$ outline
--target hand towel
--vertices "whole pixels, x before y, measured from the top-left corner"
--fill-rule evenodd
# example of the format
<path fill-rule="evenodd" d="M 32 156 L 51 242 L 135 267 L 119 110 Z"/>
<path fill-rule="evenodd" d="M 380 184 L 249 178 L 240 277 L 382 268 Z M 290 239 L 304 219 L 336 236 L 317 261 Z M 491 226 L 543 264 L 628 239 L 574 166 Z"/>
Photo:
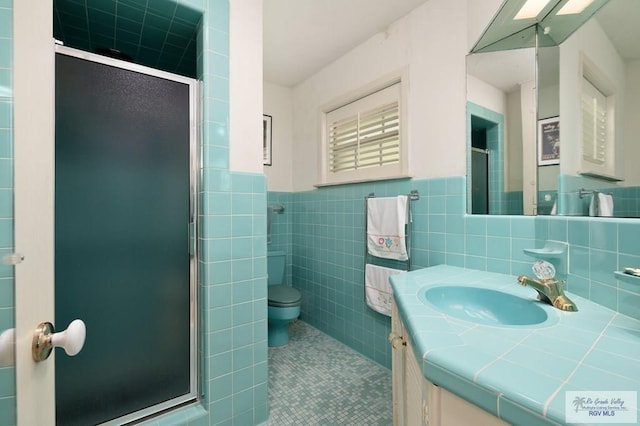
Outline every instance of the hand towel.
<path fill-rule="evenodd" d="M 392 298 L 393 293 L 389 280 L 389 276 L 405 272 L 400 270 L 378 266 L 370 264 L 366 264 L 365 269 L 365 292 L 367 304 L 374 310 L 387 316 L 391 316 Z"/>
<path fill-rule="evenodd" d="M 555 200 L 553 204 L 552 208 L 550 212 L 550 215 L 557 215 L 557 200 Z"/>
<path fill-rule="evenodd" d="M 367 246 L 369 254 L 379 257 L 404 261 L 408 259 L 405 235 L 405 226 L 408 221 L 408 196 L 405 195 L 396 197 L 367 198 Z"/>
<path fill-rule="evenodd" d="M 598 203 L 598 216 L 609 217 L 613 216 L 613 212 L 614 208 L 612 195 L 603 193 L 597 193 Z M 595 193 L 594 196 L 595 199 Z"/>
<path fill-rule="evenodd" d="M 598 214 L 598 192 L 594 190 L 589 206 L 589 216 L 597 216 Z"/>

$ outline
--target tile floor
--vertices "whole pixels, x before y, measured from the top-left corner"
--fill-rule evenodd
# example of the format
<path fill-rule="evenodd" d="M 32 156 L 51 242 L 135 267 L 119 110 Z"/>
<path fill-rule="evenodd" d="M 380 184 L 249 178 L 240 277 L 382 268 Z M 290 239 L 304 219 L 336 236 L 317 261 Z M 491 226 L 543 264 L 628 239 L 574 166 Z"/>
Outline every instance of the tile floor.
<path fill-rule="evenodd" d="M 268 426 L 302 425 L 361 426 L 392 426 L 392 390 L 391 371 L 362 356 L 353 350 L 302 321 L 296 321 L 289 325 L 290 343 L 282 347 L 269 348 L 269 404 L 270 414 Z"/>

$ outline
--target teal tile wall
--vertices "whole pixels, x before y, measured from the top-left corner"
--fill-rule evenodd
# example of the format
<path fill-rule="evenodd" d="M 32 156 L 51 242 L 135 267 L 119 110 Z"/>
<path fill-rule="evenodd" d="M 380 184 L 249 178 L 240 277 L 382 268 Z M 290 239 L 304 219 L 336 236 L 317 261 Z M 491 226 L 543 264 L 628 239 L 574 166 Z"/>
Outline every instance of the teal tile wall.
<path fill-rule="evenodd" d="M 0 0 L 0 258 L 13 251 L 13 167 L 12 106 L 13 102 L 11 73 L 12 69 L 12 0 Z M 0 333 L 14 327 L 14 281 L 13 268 L 5 265 L 0 261 Z M 7 425 L 16 425 L 15 394 L 15 367 L 0 367 L 0 424 Z"/>
<path fill-rule="evenodd" d="M 12 105 L 12 98 L 0 95 L 0 259 L 13 251 L 13 166 L 12 143 L 12 121 L 11 117 Z M 14 327 L 14 281 L 13 268 L 0 261 L 0 333 Z M 15 424 L 15 367 L 0 367 L 0 418 L 0 424 L 6 424 L 11 425 Z M 4 10 L 0 8 L 0 16 Z"/>
<path fill-rule="evenodd" d="M 267 197 L 267 202 L 268 206 L 283 206 L 284 210 L 280 213 L 273 213 L 272 216 L 271 240 L 268 244 L 268 251 L 283 251 L 287 253 L 286 270 L 286 280 L 285 284 L 291 285 L 292 269 L 292 263 L 293 259 L 292 252 L 292 240 L 293 218 L 292 206 L 293 194 L 285 192 L 268 192 Z"/>
<path fill-rule="evenodd" d="M 364 302 L 364 197 L 372 192 L 379 196 L 395 196 L 416 189 L 420 192 L 420 199 L 412 203 L 412 269 L 441 264 L 446 264 L 513 274 L 529 272 L 530 261 L 522 252 L 522 248 L 535 247 L 535 230 L 533 218 L 494 216 L 464 216 L 466 185 L 463 176 L 428 180 L 412 180 L 348 185 L 292 194 L 294 210 L 292 241 L 293 261 L 293 285 L 304 293 L 301 318 L 381 364 L 390 367 L 390 352 L 386 337 L 389 331 L 389 319 L 369 309 Z"/>
<path fill-rule="evenodd" d="M 621 313 L 636 318 L 640 318 L 640 279 L 631 277 L 618 279 L 614 276 L 614 271 L 618 271 L 626 267 L 640 265 L 640 222 L 636 219 L 597 218 L 579 217 L 546 217 L 538 216 L 536 220 L 536 232 L 541 242 L 544 238 L 569 242 L 569 267 L 567 285 L 568 290 Z"/>
<path fill-rule="evenodd" d="M 558 196 L 561 201 L 560 206 L 560 213 L 566 215 L 589 216 L 589 206 L 592 199 L 592 194 L 585 195 L 580 199 L 580 190 L 583 189 L 590 191 L 594 190 L 612 195 L 614 204 L 614 209 L 613 216 L 620 218 L 640 217 L 640 187 L 635 186 L 631 187 L 619 187 L 614 183 L 606 183 L 601 180 L 583 176 L 560 175 L 558 179 Z"/>
<path fill-rule="evenodd" d="M 9 97 L 11 96 L 12 81 L 11 82 L 12 58 L 12 35 L 13 31 L 12 14 L 12 0 L 0 0 L 0 96 Z"/>
<path fill-rule="evenodd" d="M 293 217 L 292 247 L 293 257 L 293 286 L 301 291 L 303 298 L 300 318 L 381 364 L 389 367 L 391 353 L 386 338 L 390 330 L 390 319 L 368 308 L 364 301 L 364 250 L 365 196 L 373 192 L 377 196 L 389 196 L 408 193 L 412 188 L 409 181 L 399 181 L 329 187 L 307 192 L 294 193 L 292 205 Z M 422 201 L 413 202 L 414 207 Z M 422 258 L 428 254 L 423 250 Z M 414 250 L 413 257 L 417 257 Z"/>
<path fill-rule="evenodd" d="M 509 192 L 505 192 L 505 209 L 504 214 L 509 215 L 514 215 L 523 214 L 524 209 L 523 204 L 523 191 L 511 191 Z"/>
<path fill-rule="evenodd" d="M 513 275 L 532 274 L 531 266 L 535 259 L 524 254 L 523 249 L 541 247 L 547 239 L 569 242 L 568 290 L 631 317 L 640 318 L 640 279 L 630 277 L 616 280 L 613 272 L 627 266 L 640 266 L 640 221 L 631 219 L 604 219 L 587 217 L 471 215 L 465 214 L 466 180 L 463 176 L 437 179 L 392 181 L 338 186 L 297 193 L 269 193 L 269 200 L 290 198 L 293 212 L 291 240 L 292 266 L 292 285 L 304 293 L 301 318 L 384 366 L 390 367 L 390 354 L 386 337 L 389 331 L 389 319 L 369 309 L 364 302 L 364 258 L 365 242 L 364 197 L 373 191 L 378 196 L 394 196 L 418 189 L 421 199 L 412 203 L 412 269 L 444 264 Z M 286 240 L 288 235 L 274 235 L 274 240 Z"/>
<path fill-rule="evenodd" d="M 614 215 L 617 217 L 640 217 L 640 187 L 634 187 L 608 188 L 602 191 L 611 193 L 614 201 Z"/>
<path fill-rule="evenodd" d="M 221 170 L 205 168 L 203 195 L 206 205 L 226 205 L 210 212 L 205 207 L 201 220 L 201 234 L 204 312 L 203 325 L 205 336 L 204 352 L 206 361 L 205 400 L 210 410 L 211 425 L 226 424 L 259 424 L 267 419 L 267 366 L 266 234 L 266 187 L 264 175 L 231 173 Z"/>
<path fill-rule="evenodd" d="M 197 65 L 199 78 L 204 79 L 204 140 L 202 156 L 202 176 L 200 245 L 201 249 L 201 287 L 203 314 L 202 322 L 204 337 L 203 391 L 210 425 L 257 425 L 268 419 L 267 364 L 267 332 L 266 209 L 267 201 L 265 176 L 261 174 L 233 173 L 229 171 L 229 6 L 228 0 L 204 0 L 204 25 L 198 36 L 198 41 L 204 48 L 198 55 Z"/>

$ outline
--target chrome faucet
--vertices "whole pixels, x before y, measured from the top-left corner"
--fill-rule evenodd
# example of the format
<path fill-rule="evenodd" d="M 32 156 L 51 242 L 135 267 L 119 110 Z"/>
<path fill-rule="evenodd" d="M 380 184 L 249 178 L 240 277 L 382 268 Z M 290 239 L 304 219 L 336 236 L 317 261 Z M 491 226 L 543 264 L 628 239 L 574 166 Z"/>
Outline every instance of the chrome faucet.
<path fill-rule="evenodd" d="M 564 293 L 563 288 L 565 284 L 565 280 L 560 281 L 555 278 L 555 268 L 549 262 L 543 261 L 536 261 L 532 268 L 538 279 L 538 280 L 533 279 L 524 275 L 520 275 L 517 280 L 522 286 L 529 286 L 535 289 L 538 293 L 538 300 L 548 303 L 555 307 L 564 311 L 578 311 L 577 306 Z"/>

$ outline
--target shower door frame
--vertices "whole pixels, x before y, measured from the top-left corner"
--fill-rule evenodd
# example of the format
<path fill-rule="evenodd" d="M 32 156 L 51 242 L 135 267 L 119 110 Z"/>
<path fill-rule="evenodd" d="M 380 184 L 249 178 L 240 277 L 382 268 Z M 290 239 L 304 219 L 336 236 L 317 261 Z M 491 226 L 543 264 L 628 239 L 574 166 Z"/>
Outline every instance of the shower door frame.
<path fill-rule="evenodd" d="M 198 302 L 198 246 L 197 242 L 198 200 L 201 151 L 200 135 L 201 111 L 201 83 L 197 80 L 129 62 L 91 53 L 61 45 L 55 43 L 55 53 L 146 75 L 187 85 L 189 89 L 189 179 L 190 183 L 189 194 L 190 203 L 189 210 L 189 223 L 184 225 L 189 236 L 189 287 L 190 299 L 189 361 L 190 367 L 189 372 L 190 392 L 186 394 L 109 421 L 101 424 L 107 426 L 132 422 L 197 400 L 199 395 L 198 382 L 198 320 L 197 310 Z"/>

